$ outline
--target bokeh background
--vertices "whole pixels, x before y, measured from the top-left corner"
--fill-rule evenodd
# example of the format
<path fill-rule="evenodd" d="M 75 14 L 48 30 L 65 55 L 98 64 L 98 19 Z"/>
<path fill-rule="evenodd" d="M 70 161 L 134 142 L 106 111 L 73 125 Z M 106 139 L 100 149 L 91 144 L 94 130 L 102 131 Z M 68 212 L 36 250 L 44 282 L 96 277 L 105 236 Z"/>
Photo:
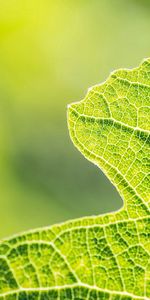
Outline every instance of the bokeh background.
<path fill-rule="evenodd" d="M 68 103 L 82 99 L 90 86 L 105 80 L 112 70 L 121 67 L 136 67 L 143 58 L 150 56 L 150 0 L 140 0 L 59 0 L 0 0 L 0 237 L 4 237 L 27 229 L 47 225 L 77 217 L 107 212 L 118 209 L 123 204 L 117 192 L 101 172 L 83 157 L 74 147 L 69 138 L 66 119 L 66 107 Z"/>

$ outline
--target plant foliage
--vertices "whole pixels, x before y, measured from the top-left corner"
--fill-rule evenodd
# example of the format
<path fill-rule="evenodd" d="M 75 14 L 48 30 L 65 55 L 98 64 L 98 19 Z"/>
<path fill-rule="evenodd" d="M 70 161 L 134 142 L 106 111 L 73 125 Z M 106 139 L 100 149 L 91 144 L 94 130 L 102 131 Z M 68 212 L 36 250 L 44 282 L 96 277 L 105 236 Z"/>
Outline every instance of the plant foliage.
<path fill-rule="evenodd" d="M 150 181 L 149 173 L 150 169 L 150 149 L 150 59 L 146 59 L 138 68 L 131 70 L 123 69 L 113 72 L 105 83 L 95 86 L 89 90 L 84 100 L 70 105 L 68 109 L 68 124 L 71 137 L 75 145 L 86 158 L 101 168 L 117 189 L 123 200 L 123 206 L 119 211 L 103 215 L 78 219 L 61 224 L 28 232 L 3 241 L 0 245 L 0 300 L 42 300 L 55 299 L 118 300 L 140 299 L 145 300 L 150 299 Z"/>

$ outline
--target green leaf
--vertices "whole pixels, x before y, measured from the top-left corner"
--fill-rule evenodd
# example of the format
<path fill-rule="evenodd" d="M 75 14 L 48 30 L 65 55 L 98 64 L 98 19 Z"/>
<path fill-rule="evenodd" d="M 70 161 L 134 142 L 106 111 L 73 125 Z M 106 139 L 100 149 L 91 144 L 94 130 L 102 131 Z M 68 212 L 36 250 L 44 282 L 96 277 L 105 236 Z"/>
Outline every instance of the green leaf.
<path fill-rule="evenodd" d="M 3 241 L 0 245 L 0 299 L 11 300 L 17 300 L 80 299 L 120 300 L 141 299 L 146 300 L 150 299 L 150 211 L 149 207 L 150 199 L 150 179 L 149 175 L 150 167 L 150 137 L 149 133 L 150 125 L 150 59 L 146 59 L 138 68 L 131 70 L 124 69 L 113 72 L 105 83 L 92 87 L 83 101 L 71 104 L 68 109 L 68 122 L 71 137 L 76 147 L 82 152 L 85 157 L 102 169 L 117 189 L 123 199 L 123 206 L 119 211 L 104 215 L 84 218 L 67 222 L 62 224 L 36 230 Z"/>

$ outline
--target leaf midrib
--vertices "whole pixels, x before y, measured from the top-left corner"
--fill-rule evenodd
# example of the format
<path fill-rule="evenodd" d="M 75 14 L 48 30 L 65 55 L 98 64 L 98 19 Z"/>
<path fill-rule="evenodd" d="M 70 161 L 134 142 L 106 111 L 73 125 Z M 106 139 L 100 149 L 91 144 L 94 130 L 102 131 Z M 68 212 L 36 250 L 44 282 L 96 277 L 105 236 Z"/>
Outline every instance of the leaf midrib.
<path fill-rule="evenodd" d="M 139 127 L 135 127 L 127 124 L 121 121 L 119 121 L 115 119 L 111 116 L 112 117 L 103 118 L 105 117 L 97 117 L 84 114 L 79 113 L 75 108 L 71 108 L 71 110 L 75 112 L 79 117 L 84 117 L 90 119 L 92 119 L 100 121 L 111 121 L 115 123 L 121 127 L 122 129 L 122 126 L 126 128 L 126 129 L 130 129 L 135 133 L 137 132 L 141 134 L 142 133 L 146 133 L 148 136 L 149 138 L 149 130 L 144 129 Z"/>
<path fill-rule="evenodd" d="M 101 292 L 114 295 L 125 296 L 132 297 L 132 299 L 147 300 L 149 300 L 150 299 L 146 296 L 138 296 L 138 295 L 127 292 L 124 292 L 112 290 L 102 289 L 96 286 L 89 285 L 81 282 L 80 284 L 74 283 L 76 284 L 71 284 L 59 286 L 44 287 L 28 288 L 24 288 L 20 287 L 19 289 L 13 290 L 3 293 L 0 296 L 0 300 L 2 296 L 3 297 L 4 297 L 15 294 L 18 294 L 22 292 L 47 292 L 55 290 L 59 291 L 60 290 L 70 289 L 79 288 L 86 288 L 92 291 L 93 290 L 99 292 Z"/>

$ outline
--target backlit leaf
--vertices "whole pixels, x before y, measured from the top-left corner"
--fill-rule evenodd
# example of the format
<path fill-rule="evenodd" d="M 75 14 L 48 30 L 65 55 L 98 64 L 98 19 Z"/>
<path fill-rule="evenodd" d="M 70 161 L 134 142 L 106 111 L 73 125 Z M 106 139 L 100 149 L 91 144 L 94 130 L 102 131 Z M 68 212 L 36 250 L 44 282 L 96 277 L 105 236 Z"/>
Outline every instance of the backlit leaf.
<path fill-rule="evenodd" d="M 19 300 L 78 299 L 121 300 L 137 299 L 150 300 L 150 174 L 150 59 L 146 59 L 138 68 L 131 70 L 122 69 L 112 73 L 105 83 L 95 86 L 89 90 L 84 100 L 70 105 L 68 109 L 68 122 L 70 134 L 74 144 L 86 158 L 102 169 L 121 195 L 123 200 L 123 206 L 119 211 L 99 216 L 82 218 L 46 228 L 34 230 L 3 241 L 0 245 L 0 300 Z"/>

